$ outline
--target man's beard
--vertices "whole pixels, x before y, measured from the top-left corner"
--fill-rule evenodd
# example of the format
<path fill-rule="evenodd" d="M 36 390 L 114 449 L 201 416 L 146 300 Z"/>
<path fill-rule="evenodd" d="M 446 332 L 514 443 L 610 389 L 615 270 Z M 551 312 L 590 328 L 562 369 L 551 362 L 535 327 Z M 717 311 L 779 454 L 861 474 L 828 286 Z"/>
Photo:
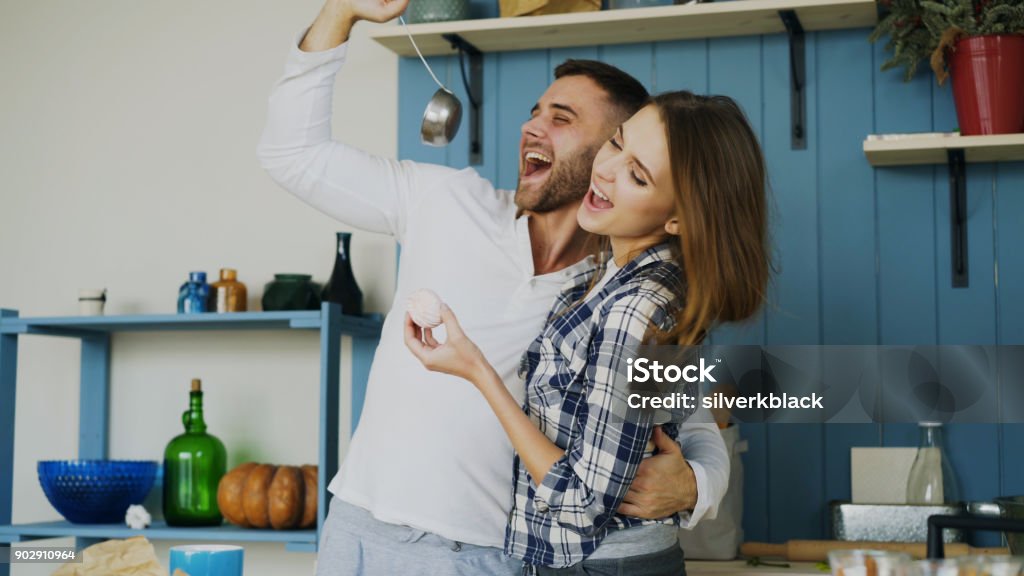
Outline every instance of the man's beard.
<path fill-rule="evenodd" d="M 579 152 L 565 159 L 556 167 L 551 167 L 552 171 L 544 185 L 527 198 L 521 187 L 521 180 L 517 187 L 515 201 L 519 211 L 528 210 L 537 213 L 543 213 L 553 211 L 580 200 L 584 197 L 590 186 L 593 161 L 601 145 L 597 145 Z"/>

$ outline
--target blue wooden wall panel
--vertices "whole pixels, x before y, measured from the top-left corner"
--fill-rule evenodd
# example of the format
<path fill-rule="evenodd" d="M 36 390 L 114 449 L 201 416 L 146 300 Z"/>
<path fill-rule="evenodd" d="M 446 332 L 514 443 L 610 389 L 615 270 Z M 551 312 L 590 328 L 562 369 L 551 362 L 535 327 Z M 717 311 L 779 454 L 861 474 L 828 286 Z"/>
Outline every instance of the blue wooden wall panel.
<path fill-rule="evenodd" d="M 860 144 L 867 133 L 946 131 L 957 126 L 948 87 L 938 88 L 925 68 L 911 83 L 903 83 L 898 72 L 879 72 L 883 48 L 865 43 L 866 29 L 807 35 L 809 148 L 794 152 L 789 145 L 788 43 L 783 35 L 489 54 L 485 58 L 485 163 L 476 169 L 502 187 L 513 188 L 517 178 L 520 129 L 531 107 L 551 81 L 553 68 L 569 57 L 602 59 L 634 74 L 655 93 L 675 89 L 730 95 L 744 108 L 765 149 L 773 191 L 773 231 L 776 261 L 781 265 L 765 312 L 746 325 L 721 327 L 711 335 L 715 343 L 931 344 L 935 343 L 992 342 L 1024 344 L 1024 268 L 1024 227 L 1024 164 L 969 167 L 971 288 L 960 293 L 949 286 L 948 197 L 945 166 L 872 169 L 863 157 Z M 745 531 L 749 541 L 826 536 L 826 500 L 849 498 L 849 447 L 863 445 L 915 445 L 918 439 L 915 425 L 856 426 L 742 425 L 751 450 L 745 457 Z M 1024 425 L 995 427 L 956 427 L 949 432 L 953 458 L 970 464 L 960 465 L 966 493 L 988 498 L 999 492 L 1024 492 Z M 417 60 L 401 60 L 399 156 L 421 161 L 466 165 L 464 133 L 450 150 L 427 149 L 418 142 L 421 109 L 435 88 Z M 432 58 L 446 82 L 461 92 L 456 58 Z M 993 268 L 998 265 L 999 285 L 993 280 Z M 1004 386 L 1024 386 L 1024 382 L 1004 382 Z"/>
<path fill-rule="evenodd" d="M 549 69 L 547 54 L 539 51 L 515 52 L 498 54 L 499 70 L 498 86 L 499 96 L 497 147 L 497 182 L 500 188 L 514 189 L 518 178 L 519 162 L 518 153 L 522 124 L 529 119 L 531 109 L 541 96 L 552 79 Z"/>
<path fill-rule="evenodd" d="M 994 276 L 995 270 L 993 235 L 993 215 L 992 192 L 994 181 L 993 166 L 989 164 L 967 164 L 967 214 L 969 287 L 953 289 L 951 280 L 950 225 L 950 212 L 948 172 L 944 166 L 937 169 L 934 177 L 937 278 L 939 321 L 939 344 L 994 344 L 996 337 L 996 320 Z"/>
<path fill-rule="evenodd" d="M 493 0 L 470 0 L 470 17 L 475 19 L 488 18 L 499 17 L 499 3 Z"/>
<path fill-rule="evenodd" d="M 958 124 L 955 112 L 955 106 L 952 95 L 951 82 L 947 81 L 943 86 L 939 86 L 932 79 L 933 77 L 926 68 L 923 75 L 931 81 L 929 83 L 932 88 L 932 95 L 933 131 L 948 132 L 956 130 Z"/>
<path fill-rule="evenodd" d="M 708 88 L 708 41 L 704 39 L 657 43 L 654 47 L 652 92 L 657 93 L 673 90 L 687 90 L 700 94 L 706 93 Z"/>
<path fill-rule="evenodd" d="M 734 39 L 714 39 L 706 41 L 707 92 L 727 95 L 735 99 L 747 115 L 759 138 L 763 140 L 761 38 L 754 37 Z M 768 426 L 761 424 L 742 425 L 741 431 L 749 446 L 749 451 L 744 457 L 744 527 L 746 540 L 768 540 L 770 536 L 768 523 L 770 470 L 771 454 L 768 442 Z M 764 342 L 763 315 L 759 314 L 755 322 L 741 326 L 728 326 L 716 330 L 713 336 L 715 342 L 720 344 L 739 343 L 759 344 Z"/>
<path fill-rule="evenodd" d="M 462 104 L 462 120 L 458 131 L 450 145 L 442 147 L 446 155 L 445 165 L 460 169 L 469 166 L 469 156 L 470 122 L 471 106 L 461 75 L 459 58 L 455 56 L 448 56 L 440 59 L 445 63 L 443 71 L 435 70 L 441 80 L 456 96 Z M 469 64 L 468 59 L 465 63 L 468 79 L 468 68 Z"/>
<path fill-rule="evenodd" d="M 967 169 L 967 188 L 969 287 L 953 289 L 951 279 L 949 179 L 947 169 L 940 167 L 934 173 L 936 224 L 938 315 L 938 340 L 940 344 L 996 344 L 995 262 L 993 227 L 993 203 L 994 167 L 990 164 L 970 164 Z M 960 481 L 960 497 L 967 500 L 986 500 L 998 495 L 1000 486 L 1000 447 L 999 428 L 994 424 L 982 425 L 953 425 L 948 427 L 947 440 L 949 455 Z M 946 131 L 957 125 L 956 113 L 949 83 L 941 87 L 931 81 L 933 101 L 933 131 Z M 972 543 L 981 546 L 997 546 L 1000 541 L 999 535 L 991 533 L 973 534 Z M 981 411 L 993 412 L 996 408 L 993 401 Z"/>
<path fill-rule="evenodd" d="M 806 122 L 807 146 L 805 150 L 793 150 L 791 146 L 790 81 L 789 45 L 785 35 L 764 36 L 763 75 L 764 90 L 763 101 L 765 110 L 773 112 L 764 114 L 764 134 L 762 142 L 768 166 L 768 173 L 776 204 L 772 228 L 772 239 L 779 258 L 779 271 L 769 290 L 771 305 L 766 312 L 767 338 L 771 344 L 816 344 L 820 342 L 819 302 L 818 197 L 817 163 L 818 159 L 816 78 L 814 74 L 807 74 Z M 807 70 L 814 71 L 816 64 L 816 34 L 807 35 L 806 50 Z"/>
<path fill-rule="evenodd" d="M 1024 248 L 1024 176 L 1024 162 L 999 164 L 996 168 L 996 246 L 999 265 L 998 324 L 997 336 L 999 343 L 1010 345 L 1024 345 Z M 1000 495 L 1024 495 L 1024 424 L 1003 424 L 1001 432 L 1001 460 Z M 1019 414 L 1024 403 L 1024 375 L 1018 371 L 1012 374 L 1004 374 L 1002 382 L 1004 402 L 1013 402 L 1012 409 Z"/>
<path fill-rule="evenodd" d="M 559 65 L 569 59 L 600 60 L 599 48 L 595 46 L 586 46 L 584 47 L 576 47 L 555 49 L 549 50 L 549 64 L 552 74 L 551 78 L 553 78 L 554 69 Z"/>
<path fill-rule="evenodd" d="M 930 166 L 881 168 L 874 171 L 877 209 L 879 276 L 878 282 L 879 324 L 879 343 L 884 344 L 934 344 L 937 340 L 937 319 L 935 221 L 933 179 L 934 168 Z M 911 82 L 903 83 L 898 72 L 880 72 L 879 65 L 886 57 L 880 45 L 873 46 L 873 75 L 875 119 L 873 133 L 926 132 L 932 130 L 931 95 L 931 78 L 922 72 Z M 915 446 L 918 441 L 918 430 L 912 425 L 883 425 L 883 444 L 887 446 Z"/>
<path fill-rule="evenodd" d="M 632 75 L 637 79 L 650 91 L 652 87 L 653 73 L 653 49 L 651 44 L 627 44 L 602 47 L 599 49 L 600 59 L 605 62 L 621 69 Z"/>
<path fill-rule="evenodd" d="M 818 245 L 817 120 L 816 76 L 807 74 L 806 150 L 793 150 L 792 140 L 789 42 L 784 34 L 763 37 L 761 66 L 763 70 L 763 145 L 777 210 L 772 221 L 772 236 L 779 259 L 780 270 L 769 290 L 771 306 L 766 312 L 767 341 L 771 344 L 816 344 L 820 342 Z M 771 426 L 768 430 L 769 451 L 772 456 L 769 468 L 769 537 L 776 541 L 820 537 L 822 528 L 822 512 L 825 505 L 824 484 L 824 440 L 822 424 L 789 424 Z M 806 62 L 808 71 L 816 68 L 816 33 L 806 37 Z"/>
<path fill-rule="evenodd" d="M 1000 495 L 1009 495 L 1024 496 L 1024 463 L 1021 457 L 1024 452 L 1024 424 L 1003 424 L 1001 438 L 1001 461 Z M 1015 385 L 1022 385 L 1018 381 Z"/>
<path fill-rule="evenodd" d="M 969 287 L 953 288 L 951 282 L 949 185 L 946 170 L 936 170 L 934 183 L 935 187 L 938 303 L 939 307 L 939 344 L 995 344 L 996 338 L 992 188 L 994 183 L 993 166 L 988 164 L 973 164 L 968 166 L 967 179 Z M 972 500 L 989 499 L 999 494 L 999 431 L 996 425 L 951 425 L 947 431 L 949 454 L 960 479 L 961 498 Z M 997 534 L 983 533 L 974 535 L 973 542 L 981 546 L 995 546 L 1000 542 Z M 939 107 L 940 95 L 947 91 L 936 91 L 936 111 Z M 947 123 L 954 111 L 944 106 Z"/>
<path fill-rule="evenodd" d="M 1024 162 L 997 164 L 996 187 L 997 244 L 999 263 L 999 296 L 998 309 L 999 328 L 997 336 L 1001 344 L 1024 345 L 1024 270 L 1024 213 Z M 1023 381 L 1017 385 L 1024 386 Z"/>
<path fill-rule="evenodd" d="M 484 91 L 482 116 L 483 128 L 482 140 L 483 150 L 483 164 L 474 167 L 481 176 L 493 182 L 498 182 L 498 161 L 499 155 L 498 138 L 499 134 L 498 123 L 501 96 L 498 86 L 499 71 L 498 54 L 490 53 L 484 55 Z M 468 118 L 466 127 L 468 131 Z"/>
<path fill-rule="evenodd" d="M 732 39 L 715 38 L 706 41 L 708 53 L 706 60 L 707 72 L 707 93 L 730 96 L 742 107 L 763 147 L 764 137 L 763 74 L 761 63 L 761 37 L 744 37 Z M 756 317 L 742 324 L 735 324 L 719 327 L 711 336 L 716 344 L 765 344 L 765 309 L 775 304 L 769 301 Z M 770 197 L 774 203 L 773 191 L 769 190 Z M 755 465 L 753 469 L 759 473 L 759 468 Z M 748 477 L 753 477 L 748 468 Z"/>
<path fill-rule="evenodd" d="M 936 340 L 936 305 L 934 196 L 931 166 L 879 168 L 875 170 L 879 265 L 879 304 L 880 344 L 933 344 Z M 878 63 L 882 62 L 881 48 L 876 45 L 873 68 L 876 133 L 924 132 L 931 130 L 930 91 L 929 79 L 919 76 L 909 83 L 903 83 L 898 73 L 878 71 Z"/>
<path fill-rule="evenodd" d="M 818 160 L 821 283 L 822 341 L 828 344 L 874 345 L 878 339 L 876 257 L 877 253 L 875 209 L 874 170 L 863 160 L 862 145 L 866 128 L 873 123 L 872 60 L 863 56 L 865 51 L 863 30 L 849 30 L 818 36 L 817 52 Z M 855 425 L 839 424 L 824 426 L 824 497 L 826 501 L 851 499 L 850 448 L 857 446 L 878 446 L 881 439 L 881 427 L 873 424 Z M 828 525 L 828 514 L 821 519 Z"/>
<path fill-rule="evenodd" d="M 817 76 L 818 128 L 816 136 L 819 152 L 817 168 L 819 191 L 822 333 L 824 342 L 831 344 L 873 344 L 877 342 L 876 244 L 874 170 L 864 159 L 862 145 L 866 132 L 873 122 L 872 61 L 863 57 L 865 49 L 862 30 L 849 30 L 819 37 Z"/>
<path fill-rule="evenodd" d="M 423 162 L 444 164 L 446 160 L 446 152 L 444 148 L 435 148 L 424 145 L 420 138 L 420 128 L 424 109 L 437 87 L 418 58 L 401 58 L 399 62 L 399 83 L 398 98 L 399 128 L 397 141 L 398 147 L 398 157 L 412 159 Z M 427 59 L 442 82 L 447 68 L 445 58 L 436 57 Z"/>

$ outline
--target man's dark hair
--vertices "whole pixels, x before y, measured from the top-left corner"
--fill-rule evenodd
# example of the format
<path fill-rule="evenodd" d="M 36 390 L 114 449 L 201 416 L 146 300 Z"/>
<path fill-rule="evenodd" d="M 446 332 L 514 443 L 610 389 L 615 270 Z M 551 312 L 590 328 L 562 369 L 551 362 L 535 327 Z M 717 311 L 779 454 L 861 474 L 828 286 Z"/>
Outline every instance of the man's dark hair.
<path fill-rule="evenodd" d="M 605 91 L 611 103 L 619 107 L 623 114 L 622 121 L 631 116 L 649 102 L 650 97 L 648 92 L 640 82 L 630 75 L 616 67 L 599 61 L 579 59 L 568 59 L 557 67 L 554 72 L 554 77 L 558 79 L 569 76 L 583 76 L 589 78 Z"/>

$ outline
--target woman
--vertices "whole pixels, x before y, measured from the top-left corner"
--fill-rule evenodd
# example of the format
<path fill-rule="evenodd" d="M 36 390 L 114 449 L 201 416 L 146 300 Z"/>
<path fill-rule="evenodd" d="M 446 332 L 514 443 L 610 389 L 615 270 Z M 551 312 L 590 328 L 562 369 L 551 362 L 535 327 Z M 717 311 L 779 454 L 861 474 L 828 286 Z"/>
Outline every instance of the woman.
<path fill-rule="evenodd" d="M 768 274 L 764 161 L 756 137 L 739 107 L 730 98 L 675 92 L 660 95 L 620 127 L 598 153 L 593 163 L 591 185 L 577 213 L 580 227 L 603 238 L 602 264 L 574 279 L 556 301 L 544 329 L 525 354 L 520 372 L 526 381 L 526 401 L 521 407 L 446 306 L 442 313 L 448 339 L 442 345 L 406 317 L 406 344 L 427 368 L 466 378 L 482 393 L 500 421 L 516 451 L 514 501 L 506 533 L 506 551 L 540 574 L 569 573 L 583 565 L 585 573 L 680 574 L 685 571 L 682 553 L 674 539 L 677 516 L 653 521 L 616 515 L 656 428 L 651 413 L 630 407 L 623 375 L 642 344 L 698 345 L 715 325 L 750 318 L 763 303 Z M 609 536 L 616 552 L 599 560 L 587 560 Z M 664 428 L 673 437 L 678 418 Z"/>

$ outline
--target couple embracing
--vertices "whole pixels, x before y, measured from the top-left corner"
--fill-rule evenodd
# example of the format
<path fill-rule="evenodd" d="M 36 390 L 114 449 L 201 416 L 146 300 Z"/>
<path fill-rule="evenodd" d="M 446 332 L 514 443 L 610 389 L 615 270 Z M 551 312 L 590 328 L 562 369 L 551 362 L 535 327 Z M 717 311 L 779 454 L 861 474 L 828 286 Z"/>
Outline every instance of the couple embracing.
<path fill-rule="evenodd" d="M 280 185 L 316 208 L 351 226 L 393 236 L 402 247 L 396 292 L 371 369 L 364 408 L 347 456 L 329 488 L 334 496 L 318 550 L 317 575 L 581 574 L 680 575 L 686 570 L 677 532 L 713 515 L 728 483 L 729 458 L 715 423 L 698 412 L 678 412 L 672 421 L 656 425 L 649 413 L 630 408 L 619 375 L 642 344 L 696 345 L 717 325 L 749 319 L 763 303 L 768 275 L 766 176 L 760 145 L 740 108 L 730 98 L 673 92 L 651 97 L 639 82 L 616 68 L 596 61 L 570 60 L 555 68 L 555 80 L 536 102 L 521 130 L 518 189 L 502 191 L 473 171 L 377 157 L 331 139 L 331 106 L 335 77 L 345 61 L 351 27 L 359 20 L 384 22 L 400 15 L 409 0 L 328 0 L 314 22 L 291 49 L 283 78 L 274 87 L 259 152 L 261 164 Z M 404 312 L 406 298 L 419 288 L 431 288 L 445 300 L 442 327 L 420 329 Z"/>

